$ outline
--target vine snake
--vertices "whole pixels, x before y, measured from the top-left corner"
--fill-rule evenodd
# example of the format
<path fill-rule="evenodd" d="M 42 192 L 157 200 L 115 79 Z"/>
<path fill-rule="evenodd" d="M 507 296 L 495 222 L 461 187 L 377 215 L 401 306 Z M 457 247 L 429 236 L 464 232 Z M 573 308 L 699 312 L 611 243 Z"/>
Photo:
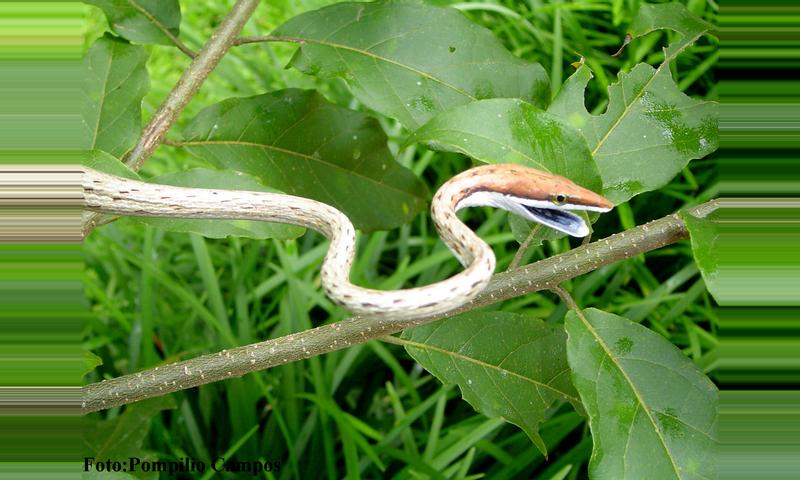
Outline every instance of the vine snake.
<path fill-rule="evenodd" d="M 351 284 L 349 277 L 355 254 L 355 229 L 346 215 L 332 206 L 306 198 L 276 193 L 189 188 L 145 183 L 102 173 L 85 167 L 82 182 L 85 207 L 95 212 L 120 215 L 189 218 L 258 220 L 298 225 L 316 230 L 329 239 L 330 245 L 321 269 L 321 283 L 326 293 L 334 302 L 356 314 L 394 320 L 408 319 L 446 313 L 470 301 L 487 285 L 495 269 L 495 257 L 490 247 L 457 218 L 456 212 L 464 207 L 487 206 L 503 209 L 573 236 L 588 236 L 589 228 L 581 217 L 570 211 L 576 210 L 606 212 L 614 206 L 607 199 L 560 176 L 516 164 L 497 164 L 477 167 L 464 171 L 443 184 L 434 195 L 431 207 L 432 218 L 442 240 L 465 268 L 462 272 L 437 283 L 421 287 L 390 291 L 368 289 Z"/>

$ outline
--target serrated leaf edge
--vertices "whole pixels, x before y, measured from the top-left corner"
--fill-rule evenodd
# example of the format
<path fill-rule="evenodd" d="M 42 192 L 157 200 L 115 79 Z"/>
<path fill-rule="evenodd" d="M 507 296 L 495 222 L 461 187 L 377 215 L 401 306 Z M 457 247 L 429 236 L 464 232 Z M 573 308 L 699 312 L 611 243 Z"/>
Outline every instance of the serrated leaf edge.
<path fill-rule="evenodd" d="M 625 104 L 623 112 L 610 127 L 591 152 L 594 157 L 611 134 L 632 109 L 632 108 L 660 73 L 665 66 L 669 66 L 670 62 L 676 58 L 684 49 L 677 50 L 673 55 L 669 56 L 666 55 L 667 48 L 664 48 L 665 56 L 664 60 L 654 71 L 653 75 L 644 83 L 639 91 L 630 101 Z M 686 45 L 690 45 L 705 34 L 707 32 L 703 31 L 691 38 Z"/>
<path fill-rule="evenodd" d="M 640 406 L 645 413 L 647 418 L 653 426 L 657 437 L 665 452 L 675 473 L 677 478 L 682 478 L 680 467 L 676 464 L 671 451 L 667 444 L 662 431 L 634 383 L 620 363 L 618 358 L 614 356 L 610 348 L 588 320 L 580 309 L 574 310 L 574 312 L 595 340 L 602 348 L 608 358 L 621 374 L 636 398 L 637 402 L 637 410 Z M 631 426 L 634 424 L 632 420 Z"/>

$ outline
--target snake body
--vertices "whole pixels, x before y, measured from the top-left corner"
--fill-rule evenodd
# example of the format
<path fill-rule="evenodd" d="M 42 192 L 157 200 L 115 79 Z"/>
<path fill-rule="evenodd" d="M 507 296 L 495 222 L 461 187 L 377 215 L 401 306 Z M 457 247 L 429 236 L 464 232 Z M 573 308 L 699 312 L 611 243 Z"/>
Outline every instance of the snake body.
<path fill-rule="evenodd" d="M 432 218 L 442 240 L 457 257 L 465 269 L 452 277 L 437 283 L 417 288 L 389 291 L 369 289 L 352 284 L 349 278 L 355 255 L 355 229 L 346 215 L 332 206 L 309 199 L 285 194 L 178 187 L 141 182 L 107 174 L 85 167 L 82 179 L 85 207 L 96 212 L 117 215 L 208 219 L 236 219 L 265 221 L 298 225 L 316 230 L 329 239 L 330 245 L 321 269 L 321 283 L 327 295 L 336 303 L 356 314 L 395 320 L 441 314 L 455 309 L 473 299 L 488 283 L 495 269 L 495 257 L 490 247 L 457 218 L 456 211 L 466 206 L 489 205 L 516 211 L 549 209 L 566 210 L 563 206 L 548 203 L 550 197 L 564 195 L 573 200 L 567 209 L 577 208 L 604 211 L 611 207 L 607 200 L 574 184 L 565 178 L 517 165 L 490 165 L 465 171 L 446 182 L 435 194 L 431 209 Z M 542 203 L 545 207 L 529 206 Z"/>

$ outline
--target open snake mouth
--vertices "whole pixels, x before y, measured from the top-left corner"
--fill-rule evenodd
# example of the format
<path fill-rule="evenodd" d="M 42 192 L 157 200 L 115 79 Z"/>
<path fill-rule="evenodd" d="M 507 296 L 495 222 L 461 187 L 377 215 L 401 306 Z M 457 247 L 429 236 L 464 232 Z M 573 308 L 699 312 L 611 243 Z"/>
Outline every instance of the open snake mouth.
<path fill-rule="evenodd" d="M 546 200 L 527 199 L 491 191 L 477 191 L 463 198 L 456 206 L 456 210 L 467 207 L 478 206 L 489 206 L 504 209 L 530 221 L 536 222 L 566 234 L 577 237 L 586 237 L 589 233 L 589 227 L 583 217 L 572 211 L 587 211 L 604 212 L 610 209 L 601 207 L 566 203 L 561 205 L 556 205 Z"/>
<path fill-rule="evenodd" d="M 588 227 L 585 222 L 580 216 L 563 209 L 532 206 L 522 205 L 534 220 L 544 225 L 573 236 L 582 237 L 588 235 L 589 231 Z"/>

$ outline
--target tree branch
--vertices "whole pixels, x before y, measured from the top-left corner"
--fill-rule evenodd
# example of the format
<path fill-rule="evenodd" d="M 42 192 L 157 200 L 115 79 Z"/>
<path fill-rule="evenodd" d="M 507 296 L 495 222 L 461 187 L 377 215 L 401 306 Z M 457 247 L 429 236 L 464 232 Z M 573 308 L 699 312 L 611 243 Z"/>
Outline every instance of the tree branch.
<path fill-rule="evenodd" d="M 136 172 L 159 145 L 182 111 L 212 71 L 234 43 L 237 36 L 259 3 L 259 0 L 238 0 L 234 6 L 184 72 L 158 110 L 144 129 L 136 145 L 126 156 L 124 162 Z M 83 226 L 84 237 L 90 233 L 95 227 L 107 221 L 100 219 L 101 215 L 91 212 L 84 217 Z"/>
<path fill-rule="evenodd" d="M 688 232 L 682 220 L 676 215 L 671 215 L 523 267 L 496 274 L 485 290 L 473 301 L 457 310 L 441 316 L 423 317 L 411 320 L 391 321 L 377 318 L 355 317 L 286 336 L 215 353 L 88 385 L 84 391 L 83 413 L 93 412 L 196 386 L 230 378 L 330 352 L 389 335 L 410 327 L 421 325 L 449 316 L 544 289 L 553 289 L 563 282 L 608 264 L 644 253 L 687 238 Z M 702 217 L 715 208 L 717 202 L 709 202 L 689 210 L 694 214 Z"/>
<path fill-rule="evenodd" d="M 138 170 L 159 144 L 182 111 L 232 45 L 236 37 L 250 17 L 260 0 L 239 0 L 234 6 L 185 71 L 161 106 L 144 129 L 138 143 L 126 157 L 125 163 L 134 170 Z"/>

